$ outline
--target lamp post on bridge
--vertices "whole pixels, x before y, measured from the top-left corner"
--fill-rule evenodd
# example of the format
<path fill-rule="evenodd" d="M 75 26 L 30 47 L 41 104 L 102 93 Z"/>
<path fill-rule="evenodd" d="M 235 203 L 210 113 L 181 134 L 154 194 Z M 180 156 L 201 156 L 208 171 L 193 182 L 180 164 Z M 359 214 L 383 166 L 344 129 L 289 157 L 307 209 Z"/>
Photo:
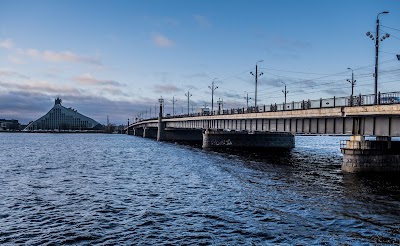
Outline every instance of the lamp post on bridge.
<path fill-rule="evenodd" d="M 163 110 L 164 98 L 163 100 L 162 95 L 159 100 L 158 98 L 158 100 L 160 104 L 159 117 L 162 118 L 163 116 Z"/>
<path fill-rule="evenodd" d="M 352 71 L 352 76 L 351 80 L 347 79 L 348 82 L 351 83 L 351 87 L 352 87 L 351 93 L 350 106 L 353 106 L 353 99 L 354 91 L 354 87 L 356 80 L 354 80 L 354 74 L 353 69 L 349 68 L 346 68 Z"/>
<path fill-rule="evenodd" d="M 382 41 L 387 38 L 391 36 L 387 33 L 382 37 L 382 39 L 379 38 L 379 25 L 380 27 L 379 16 L 381 14 L 386 14 L 390 13 L 387 11 L 383 11 L 385 12 L 382 12 L 377 15 L 376 23 L 376 27 L 375 46 L 375 71 L 374 76 L 375 80 L 374 93 L 375 93 L 374 98 L 374 104 L 379 104 L 378 97 L 378 63 L 379 49 L 379 45 L 380 41 Z M 370 37 L 373 41 L 374 39 L 374 38 L 370 31 L 365 34 Z"/>
<path fill-rule="evenodd" d="M 260 62 L 262 62 L 265 60 L 260 60 L 256 62 L 256 67 L 255 74 L 252 72 L 249 73 L 255 77 L 255 99 L 254 97 L 255 102 L 255 106 L 257 109 L 257 92 L 258 76 L 259 76 L 263 75 L 262 71 L 259 75 L 258 72 L 258 68 L 257 64 Z"/>
<path fill-rule="evenodd" d="M 221 108 L 223 111 L 223 99 L 219 98 L 217 102 L 218 106 L 218 114 L 221 114 Z M 222 104 L 222 109 L 221 107 Z"/>
<path fill-rule="evenodd" d="M 176 104 L 174 103 L 178 101 L 174 98 L 174 95 L 172 100 L 173 106 L 173 117 L 175 114 L 175 106 L 174 105 Z"/>
<path fill-rule="evenodd" d="M 245 90 L 246 95 L 247 96 L 243 98 L 246 99 L 246 105 L 248 109 L 249 105 L 248 102 L 249 104 L 249 99 L 253 99 L 250 97 L 249 98 L 249 93 L 246 91 Z"/>
<path fill-rule="evenodd" d="M 193 95 L 189 93 L 189 89 L 186 95 L 185 93 L 185 96 L 187 96 L 187 113 L 189 117 L 190 112 L 189 107 L 189 101 L 190 103 L 189 98 Z M 183 107 L 182 108 L 183 110 Z"/>
<path fill-rule="evenodd" d="M 218 87 L 217 85 L 216 87 L 214 86 L 215 80 L 218 78 L 214 78 L 212 82 L 212 85 L 211 86 L 207 86 L 211 89 L 212 95 L 212 99 L 211 103 L 212 111 L 211 110 L 212 114 L 214 114 L 213 109 L 213 100 L 214 92 Z"/>
<path fill-rule="evenodd" d="M 286 101 L 287 97 L 287 94 L 290 92 L 285 88 L 287 88 L 286 83 L 282 82 L 284 85 L 284 90 L 282 90 L 282 91 L 284 95 L 284 108 L 285 110 L 287 99 Z"/>

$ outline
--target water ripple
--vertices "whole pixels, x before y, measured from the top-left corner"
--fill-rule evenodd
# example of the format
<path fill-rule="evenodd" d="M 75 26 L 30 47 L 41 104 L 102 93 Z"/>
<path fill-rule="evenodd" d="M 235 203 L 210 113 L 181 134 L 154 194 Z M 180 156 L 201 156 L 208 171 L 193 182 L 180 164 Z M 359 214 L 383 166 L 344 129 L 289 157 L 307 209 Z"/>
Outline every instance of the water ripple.
<path fill-rule="evenodd" d="M 338 148 L 340 137 L 296 137 L 296 148 L 282 153 L 220 152 L 205 151 L 195 147 L 165 143 L 123 135 L 77 134 L 18 134 L 0 133 L 0 144 L 5 147 L 0 154 L 0 244 L 9 245 L 208 245 L 275 245 L 305 245 L 400 244 L 400 184 L 398 178 L 378 175 L 343 175 L 340 170 L 341 156 Z"/>

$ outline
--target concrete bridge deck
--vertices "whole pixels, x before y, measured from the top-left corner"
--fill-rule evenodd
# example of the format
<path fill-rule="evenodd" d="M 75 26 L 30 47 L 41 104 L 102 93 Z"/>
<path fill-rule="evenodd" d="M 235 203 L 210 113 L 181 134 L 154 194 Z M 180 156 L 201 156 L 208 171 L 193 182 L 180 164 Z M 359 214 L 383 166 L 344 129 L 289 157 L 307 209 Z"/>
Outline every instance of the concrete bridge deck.
<path fill-rule="evenodd" d="M 163 118 L 166 128 L 203 129 L 215 129 L 245 131 L 287 132 L 295 133 L 314 134 L 356 134 L 376 136 L 387 136 L 396 137 L 400 136 L 400 104 L 393 104 L 389 105 L 373 105 L 367 106 L 345 107 L 326 108 L 270 112 L 235 114 L 225 114 L 205 116 L 197 116 L 174 118 Z M 132 128 L 158 127 L 158 119 L 150 119 L 134 123 L 128 127 Z"/>

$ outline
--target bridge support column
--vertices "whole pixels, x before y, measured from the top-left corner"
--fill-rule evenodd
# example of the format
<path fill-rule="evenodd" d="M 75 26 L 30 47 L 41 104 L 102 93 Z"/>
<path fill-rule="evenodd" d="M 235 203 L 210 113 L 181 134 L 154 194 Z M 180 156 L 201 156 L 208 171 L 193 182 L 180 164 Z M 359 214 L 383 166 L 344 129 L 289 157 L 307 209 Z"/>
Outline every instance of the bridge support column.
<path fill-rule="evenodd" d="M 362 172 L 385 172 L 400 171 L 400 141 L 392 141 L 390 137 L 383 137 L 379 136 L 374 140 L 365 140 L 365 137 L 360 135 L 350 136 L 350 140 L 344 141 L 341 142 L 341 151 L 343 155 L 342 171 L 351 173 Z"/>
<path fill-rule="evenodd" d="M 232 131 L 215 131 L 207 129 L 203 134 L 203 143 L 202 147 L 206 149 L 221 148 L 229 148 L 252 149 L 256 150 L 259 149 L 266 149 L 270 148 L 289 149 L 295 147 L 295 142 L 294 135 L 290 133 L 270 132 L 250 132 L 244 131 L 240 132 Z"/>
<path fill-rule="evenodd" d="M 160 103 L 159 115 L 158 120 L 158 126 L 157 137 L 157 141 L 164 141 L 165 139 L 165 124 L 162 120 L 163 116 L 163 99 L 159 99 Z"/>

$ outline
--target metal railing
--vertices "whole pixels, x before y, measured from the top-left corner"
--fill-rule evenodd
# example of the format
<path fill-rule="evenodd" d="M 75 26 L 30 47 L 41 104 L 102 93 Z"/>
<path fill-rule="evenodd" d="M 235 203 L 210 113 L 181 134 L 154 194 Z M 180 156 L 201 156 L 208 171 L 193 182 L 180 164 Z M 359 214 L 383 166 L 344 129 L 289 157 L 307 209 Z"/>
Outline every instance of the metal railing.
<path fill-rule="evenodd" d="M 314 109 L 325 108 L 346 107 L 363 106 L 374 105 L 374 101 L 375 97 L 374 94 L 363 95 L 359 94 L 361 95 L 350 97 L 352 96 L 344 97 L 336 97 L 324 99 L 312 100 L 305 100 L 298 102 L 292 102 L 288 103 L 264 105 L 255 107 L 241 108 L 236 108 L 221 110 L 216 110 L 213 112 L 206 112 L 200 113 L 184 114 L 172 116 L 166 116 L 163 118 L 171 118 L 194 117 L 200 116 L 221 115 L 243 114 L 254 113 L 270 112 L 287 111 L 299 110 Z M 396 104 L 400 104 L 400 92 L 396 92 L 382 93 L 378 92 L 378 103 L 381 105 Z M 148 119 L 140 119 L 138 122 L 145 120 L 154 119 L 158 118 L 150 118 Z"/>

